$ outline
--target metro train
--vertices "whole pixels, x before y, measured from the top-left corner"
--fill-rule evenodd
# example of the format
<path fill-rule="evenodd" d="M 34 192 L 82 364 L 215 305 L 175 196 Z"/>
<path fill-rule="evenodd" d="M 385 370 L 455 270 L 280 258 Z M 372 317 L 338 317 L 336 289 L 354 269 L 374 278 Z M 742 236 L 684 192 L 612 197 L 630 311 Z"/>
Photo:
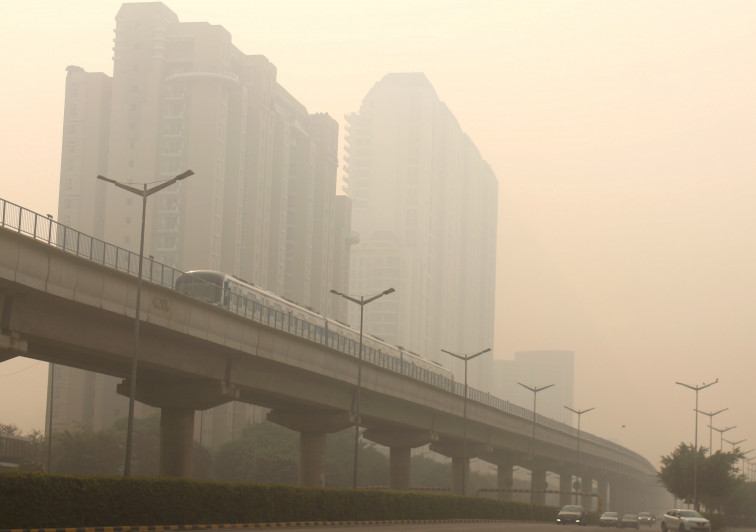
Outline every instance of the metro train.
<path fill-rule="evenodd" d="M 298 305 L 282 297 L 222 272 L 210 270 L 194 270 L 179 275 L 175 282 L 175 289 L 184 294 L 274 327 L 356 356 L 359 352 L 359 332 L 338 321 L 322 316 L 314 310 Z M 438 363 L 426 359 L 406 349 L 389 344 L 377 337 L 363 333 L 363 360 L 451 391 L 454 390 L 454 379 L 452 371 Z"/>

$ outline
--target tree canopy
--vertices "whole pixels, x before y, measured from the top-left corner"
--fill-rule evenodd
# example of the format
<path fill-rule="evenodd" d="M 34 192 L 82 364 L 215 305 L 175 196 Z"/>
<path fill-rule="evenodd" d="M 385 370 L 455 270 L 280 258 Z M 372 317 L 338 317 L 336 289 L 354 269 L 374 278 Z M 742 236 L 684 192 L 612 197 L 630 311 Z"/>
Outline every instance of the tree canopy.
<path fill-rule="evenodd" d="M 697 452 L 691 444 L 682 443 L 670 454 L 661 458 L 662 466 L 659 475 L 661 481 L 670 493 L 689 504 L 694 503 L 694 485 L 695 483 L 698 500 L 709 510 L 720 510 L 727 499 L 744 480 L 738 475 L 736 464 L 741 455 L 738 451 L 732 452 L 717 452 L 708 456 L 704 447 L 698 447 Z M 694 484 L 694 463 L 696 472 Z"/>

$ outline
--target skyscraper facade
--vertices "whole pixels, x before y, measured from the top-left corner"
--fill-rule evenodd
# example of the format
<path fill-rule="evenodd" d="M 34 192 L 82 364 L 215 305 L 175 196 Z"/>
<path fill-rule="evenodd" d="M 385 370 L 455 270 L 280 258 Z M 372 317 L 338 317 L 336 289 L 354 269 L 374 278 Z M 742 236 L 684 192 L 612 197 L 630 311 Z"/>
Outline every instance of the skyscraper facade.
<path fill-rule="evenodd" d="M 96 179 L 98 173 L 124 183 L 155 184 L 191 168 L 194 175 L 148 198 L 144 255 L 181 270 L 212 269 L 229 273 L 324 314 L 345 320 L 345 312 L 328 292 L 333 288 L 347 290 L 348 273 L 342 266 L 349 255 L 351 233 L 349 214 L 337 203 L 338 123 L 326 114 L 312 114 L 276 81 L 277 68 L 261 55 L 246 55 L 232 44 L 231 36 L 223 27 L 203 22 L 181 23 L 176 14 L 160 2 L 123 4 L 116 17 L 113 75 L 86 72 L 81 67 L 69 67 L 66 84 L 59 222 L 127 249 L 138 250 L 141 225 L 141 198 Z M 239 407 L 221 417 L 232 425 L 245 418 Z M 218 432 L 204 426 L 203 433 L 212 434 Z"/>
<path fill-rule="evenodd" d="M 350 293 L 369 295 L 393 286 L 396 292 L 365 307 L 365 330 L 452 368 L 461 380 L 464 370 L 461 361 L 442 353 L 442 349 L 460 354 L 472 354 L 493 346 L 498 182 L 492 170 L 422 72 L 387 74 L 366 95 L 358 112 L 348 116 L 345 152 L 345 190 L 353 202 L 353 228 L 359 235 L 359 243 L 352 247 Z M 469 361 L 469 384 L 488 391 L 492 354 Z M 353 324 L 359 309 L 351 309 Z"/>

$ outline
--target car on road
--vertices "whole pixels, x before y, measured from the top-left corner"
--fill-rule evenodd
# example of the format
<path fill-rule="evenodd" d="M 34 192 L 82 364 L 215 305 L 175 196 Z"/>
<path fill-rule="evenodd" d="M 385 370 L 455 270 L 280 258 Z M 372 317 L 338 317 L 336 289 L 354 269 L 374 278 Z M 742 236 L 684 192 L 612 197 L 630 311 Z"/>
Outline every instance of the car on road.
<path fill-rule="evenodd" d="M 653 514 L 649 512 L 639 512 L 638 516 L 639 524 L 651 527 L 656 520 Z"/>
<path fill-rule="evenodd" d="M 640 525 L 637 514 L 624 514 L 621 519 L 619 524 L 619 528 L 632 528 L 639 529 Z"/>
<path fill-rule="evenodd" d="M 688 509 L 669 509 L 661 518 L 661 528 L 662 532 L 711 532 L 711 523 L 696 511 Z"/>
<path fill-rule="evenodd" d="M 560 510 L 557 516 L 556 521 L 557 524 L 572 524 L 585 525 L 586 512 L 582 505 L 565 505 Z"/>
<path fill-rule="evenodd" d="M 610 526 L 611 527 L 619 527 L 620 518 L 619 513 L 609 511 L 602 514 L 599 519 L 599 525 L 602 527 Z"/>

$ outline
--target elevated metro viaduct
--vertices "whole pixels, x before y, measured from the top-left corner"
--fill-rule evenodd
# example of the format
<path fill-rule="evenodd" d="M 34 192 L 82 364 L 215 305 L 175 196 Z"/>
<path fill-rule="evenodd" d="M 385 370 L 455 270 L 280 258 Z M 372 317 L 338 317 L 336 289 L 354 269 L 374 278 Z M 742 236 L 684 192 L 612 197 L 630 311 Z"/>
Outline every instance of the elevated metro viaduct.
<path fill-rule="evenodd" d="M 137 400 L 161 409 L 160 471 L 164 475 L 187 476 L 192 474 L 191 454 L 195 411 L 236 400 L 271 408 L 268 419 L 300 433 L 300 484 L 322 485 L 326 435 L 355 425 L 354 405 L 358 362 L 354 356 L 262 324 L 186 296 L 159 284 L 143 282 Z M 32 238 L 14 230 L 0 227 L 0 361 L 21 356 L 121 377 L 120 392 L 128 395 L 136 295 L 135 277 Z M 390 448 L 390 486 L 394 489 L 409 489 L 410 449 L 430 443 L 430 449 L 452 459 L 454 493 L 460 493 L 463 475 L 469 475 L 469 459 L 475 456 L 498 466 L 498 487 L 511 487 L 514 465 L 531 470 L 533 489 L 545 489 L 547 470 L 560 474 L 560 490 L 570 491 L 577 470 L 575 429 L 558 423 L 539 424 L 532 457 L 528 454 L 532 435 L 532 413 L 517 415 L 468 398 L 467 429 L 463 432 L 464 397 L 382 368 L 362 363 L 361 424 L 367 439 Z M 605 501 L 611 488 L 612 509 L 637 508 L 656 469 L 639 454 L 597 437 L 581 433 L 581 469 L 583 487 L 598 481 L 598 491 Z M 463 460 L 463 433 L 467 433 L 467 459 Z M 561 501 L 568 504 L 572 496 L 565 494 Z M 542 492 L 535 501 L 544 503 Z"/>

